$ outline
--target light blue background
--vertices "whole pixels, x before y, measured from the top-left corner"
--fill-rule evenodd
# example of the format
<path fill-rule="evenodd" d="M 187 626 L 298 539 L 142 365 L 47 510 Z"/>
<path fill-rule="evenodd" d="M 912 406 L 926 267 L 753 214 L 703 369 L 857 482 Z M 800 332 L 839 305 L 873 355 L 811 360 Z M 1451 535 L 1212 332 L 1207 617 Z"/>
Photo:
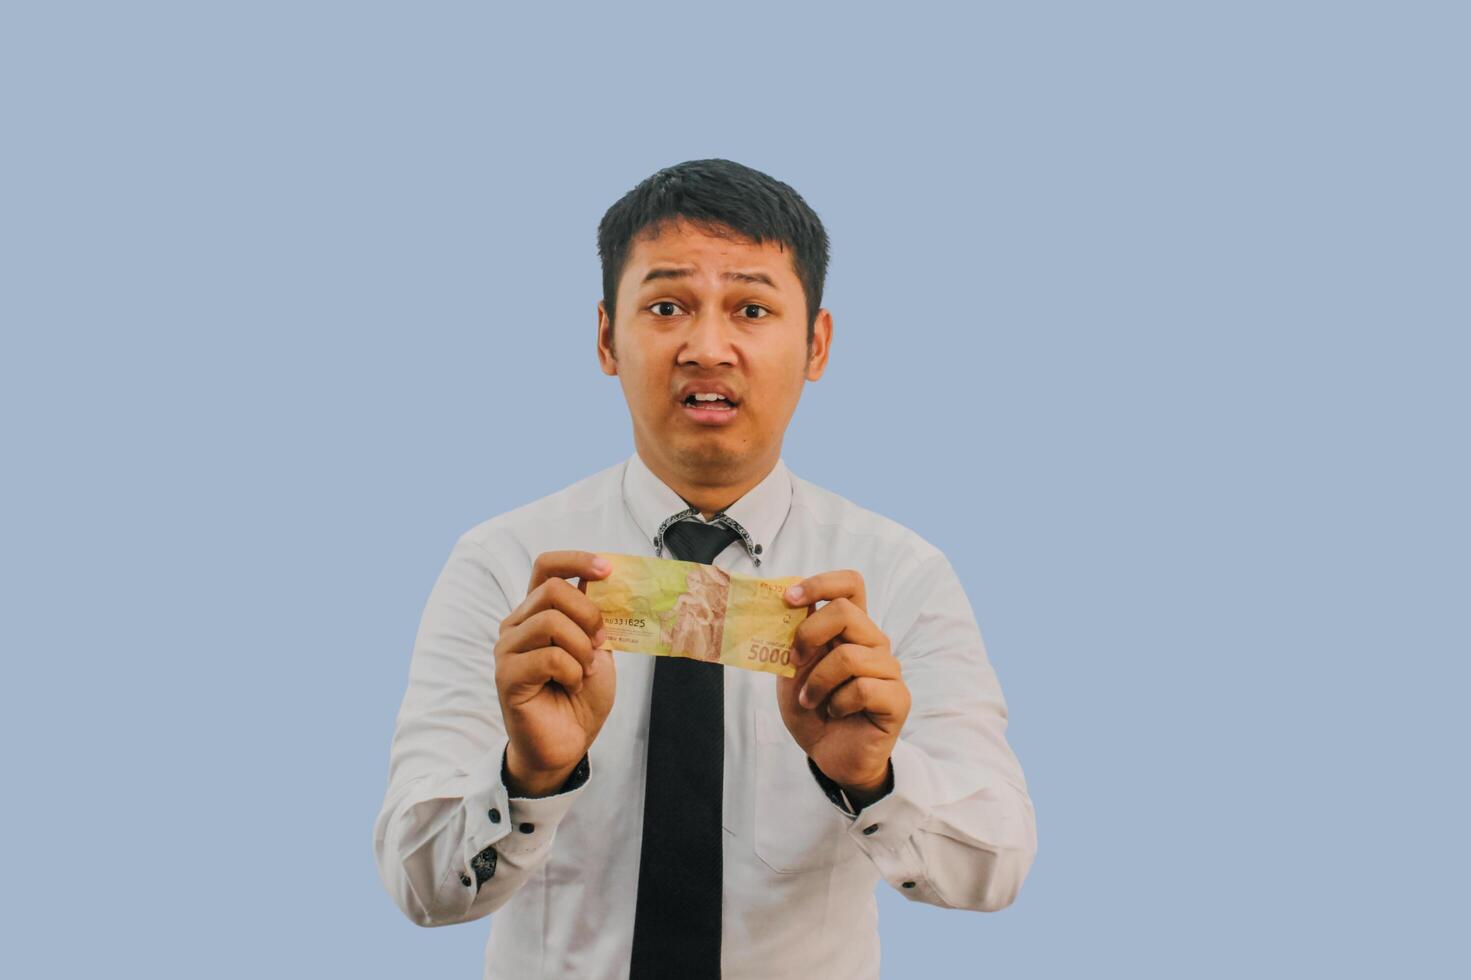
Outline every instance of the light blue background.
<path fill-rule="evenodd" d="M 796 472 L 912 527 L 948 552 L 964 580 L 1011 708 L 1011 735 L 1037 803 L 1040 855 L 1017 904 L 996 915 L 947 912 L 880 894 L 885 977 L 1437 976 L 1464 970 L 1466 713 L 1468 256 L 1467 19 L 1455 3 L 1014 4 L 1015 9 L 669 4 L 505 10 L 477 4 L 12 4 L 0 16 L 3 479 L 5 975 L 21 977 L 479 977 L 488 922 L 422 931 L 392 906 L 375 872 L 370 841 L 418 614 L 455 537 L 476 522 L 576 481 L 632 452 L 624 401 L 595 363 L 596 224 L 608 204 L 661 165 L 727 155 L 798 187 L 831 230 L 834 345 L 828 376 L 805 392 L 783 453 Z"/>

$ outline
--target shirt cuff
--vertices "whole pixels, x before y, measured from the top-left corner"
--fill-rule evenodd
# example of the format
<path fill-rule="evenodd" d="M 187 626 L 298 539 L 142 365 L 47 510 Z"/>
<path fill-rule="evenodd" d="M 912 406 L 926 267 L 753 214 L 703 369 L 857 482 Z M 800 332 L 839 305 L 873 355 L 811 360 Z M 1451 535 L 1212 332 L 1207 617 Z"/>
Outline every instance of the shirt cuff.
<path fill-rule="evenodd" d="M 925 900 L 931 893 L 923 861 L 914 838 L 936 799 L 936 788 L 931 761 L 924 753 L 901 738 L 895 744 L 890 760 L 891 788 L 888 793 L 855 813 L 848 834 L 854 842 L 874 863 L 885 880 L 911 898 Z"/>
<path fill-rule="evenodd" d="M 486 757 L 476 769 L 484 789 L 465 798 L 469 832 L 465 841 L 460 882 L 477 888 L 495 874 L 499 862 L 504 859 L 523 867 L 534 866 L 551 846 L 556 829 L 590 779 L 590 760 L 586 754 L 555 795 L 535 798 L 512 797 L 506 783 L 504 745 L 500 751 Z"/>

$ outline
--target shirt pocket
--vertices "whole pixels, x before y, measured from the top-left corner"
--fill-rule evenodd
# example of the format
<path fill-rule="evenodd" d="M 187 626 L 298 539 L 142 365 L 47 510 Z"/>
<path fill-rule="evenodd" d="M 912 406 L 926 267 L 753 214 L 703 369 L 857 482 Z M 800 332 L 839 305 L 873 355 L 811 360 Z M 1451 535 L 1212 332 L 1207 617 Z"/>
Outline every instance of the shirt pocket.
<path fill-rule="evenodd" d="M 754 848 L 761 861 L 778 874 L 796 874 L 830 868 L 844 857 L 849 843 L 847 836 L 851 823 L 827 798 L 808 767 L 806 756 L 790 735 L 780 717 L 758 712 L 756 720 Z"/>

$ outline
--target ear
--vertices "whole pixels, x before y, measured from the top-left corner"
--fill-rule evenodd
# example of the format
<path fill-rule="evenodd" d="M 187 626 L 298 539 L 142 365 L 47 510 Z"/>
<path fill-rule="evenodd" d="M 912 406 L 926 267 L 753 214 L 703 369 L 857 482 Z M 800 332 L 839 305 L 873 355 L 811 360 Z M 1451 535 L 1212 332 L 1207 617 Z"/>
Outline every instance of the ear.
<path fill-rule="evenodd" d="M 828 359 L 832 329 L 832 319 L 829 309 L 820 308 L 814 322 L 812 339 L 808 349 L 808 360 L 805 376 L 808 381 L 817 381 L 823 376 Z"/>
<path fill-rule="evenodd" d="M 598 354 L 601 369 L 605 375 L 617 375 L 617 365 L 614 349 L 614 334 L 613 325 L 607 314 L 604 303 L 601 299 L 597 304 L 598 320 L 598 336 L 597 340 Z"/>

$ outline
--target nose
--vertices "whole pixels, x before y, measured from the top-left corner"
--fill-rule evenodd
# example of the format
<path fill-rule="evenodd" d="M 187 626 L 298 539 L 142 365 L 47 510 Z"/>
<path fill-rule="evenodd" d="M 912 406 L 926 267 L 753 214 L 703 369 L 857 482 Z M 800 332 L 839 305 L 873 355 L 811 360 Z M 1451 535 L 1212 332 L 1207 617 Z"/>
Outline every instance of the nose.
<path fill-rule="evenodd" d="M 735 363 L 735 354 L 730 342 L 729 327 L 719 306 L 708 305 L 697 315 L 691 318 L 690 326 L 678 359 L 678 364 L 690 364 L 705 367 Z"/>

